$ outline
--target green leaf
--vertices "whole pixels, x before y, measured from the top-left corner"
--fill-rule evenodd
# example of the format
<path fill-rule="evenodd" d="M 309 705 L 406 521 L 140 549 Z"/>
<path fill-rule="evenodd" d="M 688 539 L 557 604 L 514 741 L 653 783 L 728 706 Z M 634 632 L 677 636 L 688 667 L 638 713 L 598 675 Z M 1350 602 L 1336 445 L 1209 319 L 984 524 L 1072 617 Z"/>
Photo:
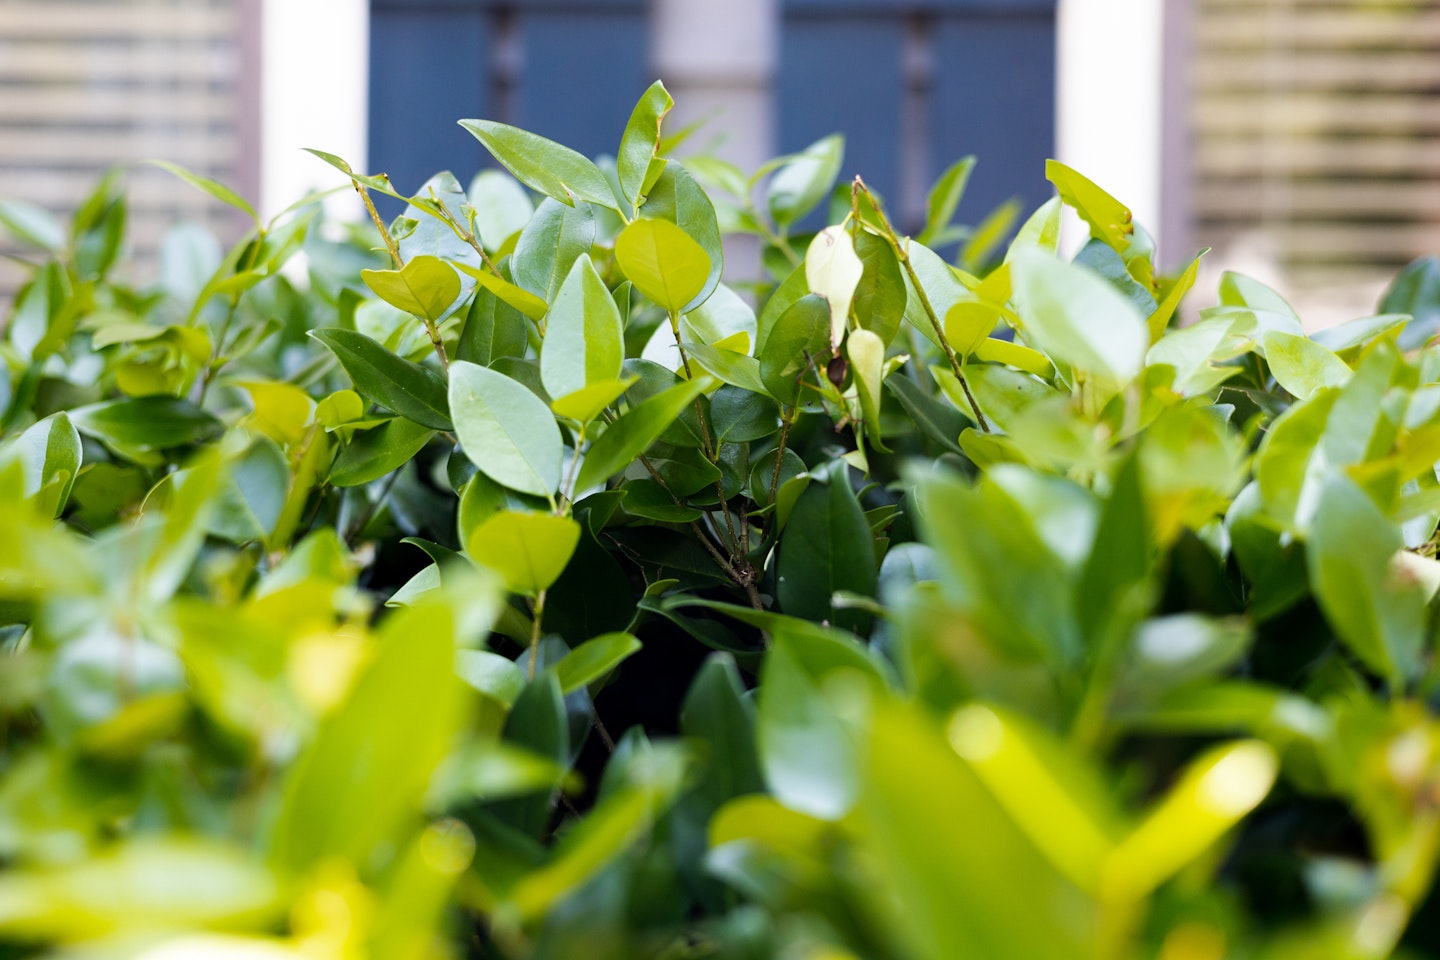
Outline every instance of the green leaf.
<path fill-rule="evenodd" d="M 1101 240 L 1091 238 L 1071 261 L 1074 265 L 1082 267 L 1103 278 L 1115 289 L 1128 299 L 1147 317 L 1152 315 L 1159 309 L 1154 293 L 1147 283 L 1139 282 L 1132 274 L 1124 258 Z"/>
<path fill-rule="evenodd" d="M 863 632 L 871 617 L 864 610 L 835 607 L 832 601 L 835 591 L 846 591 L 874 597 L 877 583 L 874 543 L 868 522 L 850 485 L 843 461 L 808 485 L 796 503 L 780 541 L 776 566 L 776 595 L 781 609 L 788 614 L 816 621 L 826 621 L 855 632 Z"/>
<path fill-rule="evenodd" d="M 1038 248 L 1053 255 L 1058 249 L 1060 228 L 1061 198 L 1057 196 L 1042 204 L 1022 225 L 1011 244 L 1004 262 L 1009 263 L 1017 253 L 1023 250 Z"/>
<path fill-rule="evenodd" d="M 520 492 L 549 498 L 559 486 L 564 444 L 553 414 L 538 397 L 523 385 L 499 372 L 458 360 L 450 367 L 449 404 L 457 435 L 467 455 L 483 473 L 504 486 Z"/>
<path fill-rule="evenodd" d="M 1440 330 L 1440 257 L 1433 255 L 1415 259 L 1394 279 L 1382 298 L 1378 309 L 1381 314 L 1409 314 L 1413 319 L 1399 338 L 1399 346 L 1404 350 L 1419 349 Z"/>
<path fill-rule="evenodd" d="M 936 471 L 917 478 L 916 501 L 925 542 L 935 547 L 939 586 L 946 601 L 963 612 L 980 639 L 1009 660 L 1048 663 L 1059 669 L 1074 659 L 1082 646 L 1075 617 L 1075 587 L 1065 561 L 1041 535 L 1047 528 L 1033 519 L 1015 496 L 991 480 L 972 488 L 960 479 Z"/>
<path fill-rule="evenodd" d="M 801 394 L 801 379 L 818 364 L 822 367 L 829 359 L 829 309 L 822 298 L 812 295 L 799 299 L 777 319 L 759 354 L 760 375 L 771 396 L 785 406 L 795 406 Z"/>
<path fill-rule="evenodd" d="M 1395 564 L 1395 555 L 1404 547 L 1401 535 L 1364 491 L 1341 473 L 1328 477 L 1320 490 L 1318 508 L 1306 543 L 1312 593 L 1341 640 L 1373 673 L 1395 685 L 1416 674 L 1426 636 L 1426 606 L 1428 595 L 1422 586 Z"/>
<path fill-rule="evenodd" d="M 810 295 L 803 262 L 795 267 L 766 300 L 757 317 L 757 328 L 754 354 L 758 357 L 763 351 L 769 336 L 776 326 L 779 320 L 797 301 Z"/>
<path fill-rule="evenodd" d="M 616 200 L 604 175 L 592 162 L 577 152 L 552 141 L 516 127 L 483 119 L 459 120 L 460 125 L 477 138 L 494 157 L 524 184 L 567 206 L 574 206 L 577 199 L 616 209 Z"/>
<path fill-rule="evenodd" d="M 1358 318 L 1314 331 L 1310 339 L 1336 354 L 1370 343 L 1397 327 L 1407 328 L 1412 319 L 1408 314 L 1382 314 L 1374 316 Z"/>
<path fill-rule="evenodd" d="M 955 302 L 943 316 L 943 327 L 946 339 L 957 354 L 962 357 L 968 357 L 987 339 L 999 320 L 999 313 L 993 306 L 980 301 L 967 299 Z"/>
<path fill-rule="evenodd" d="M 468 203 L 475 215 L 475 225 L 485 250 L 493 256 L 529 222 L 534 212 L 534 207 L 529 194 L 511 177 L 501 170 L 481 170 L 472 180 L 468 192 Z"/>
<path fill-rule="evenodd" d="M 1147 326 L 1152 344 L 1158 341 L 1163 337 L 1183 298 L 1194 286 L 1203 257 L 1209 252 L 1208 248 L 1195 257 L 1182 274 L 1166 290 L 1163 298 L 1157 307 L 1147 320 Z"/>
<path fill-rule="evenodd" d="M 993 252 L 1010 233 L 1023 210 L 1019 198 L 1011 198 L 995 208 L 975 227 L 961 246 L 957 261 L 958 265 L 969 271 L 980 271 L 992 262 Z"/>
<path fill-rule="evenodd" d="M 659 437 L 713 382 L 707 376 L 675 385 L 633 407 L 613 423 L 588 450 L 581 465 L 576 485 L 576 490 L 584 490 L 604 483 L 615 474 L 621 471 L 648 449 Z"/>
<path fill-rule="evenodd" d="M 357 865 L 366 865 L 375 852 L 389 846 L 418 813 L 431 776 L 464 721 L 464 688 L 455 672 L 455 623 L 449 606 L 437 602 L 391 612 L 383 623 L 373 656 L 344 704 L 322 721 L 318 733 L 288 779 L 275 830 L 274 849 L 277 860 L 298 874 L 335 855 Z"/>
<path fill-rule="evenodd" d="M 274 874 L 245 850 L 215 841 L 192 839 L 175 832 L 119 841 L 88 857 L 67 858 L 51 866 L 12 867 L 0 879 L 0 932 L 8 938 L 32 941 L 91 941 L 114 936 L 120 931 L 197 928 L 262 927 L 283 915 L 284 899 Z"/>
<path fill-rule="evenodd" d="M 460 263 L 452 263 L 458 270 L 474 279 L 500 300 L 530 319 L 538 321 L 544 319 L 549 308 L 545 301 L 526 290 L 484 269 Z"/>
<path fill-rule="evenodd" d="M 623 199 L 633 207 L 638 206 L 646 184 L 647 175 L 658 155 L 663 120 L 675 103 L 661 81 L 657 80 L 641 97 L 631 114 L 622 137 L 616 159 L 617 173 Z"/>
<path fill-rule="evenodd" d="M 466 541 L 466 551 L 476 562 L 498 572 L 511 592 L 532 595 L 549 587 L 563 571 L 578 544 L 581 528 L 573 519 L 545 513 L 501 511 L 492 515 L 472 531 Z"/>
<path fill-rule="evenodd" d="M 44 516 L 57 517 L 63 512 L 82 462 L 82 449 L 79 433 L 64 412 L 51 415 L 31 426 L 16 439 L 15 446 L 24 472 L 24 492 L 26 496 L 38 498 L 38 509 Z"/>
<path fill-rule="evenodd" d="M 805 259 L 806 278 L 810 291 L 826 300 L 830 313 L 830 344 L 837 349 L 848 325 L 848 317 L 853 298 L 864 271 L 864 265 L 856 254 L 850 235 L 840 226 L 831 226 L 817 233 L 808 248 Z"/>
<path fill-rule="evenodd" d="M 614 404 L 636 381 L 632 376 L 620 379 L 600 380 L 558 398 L 551 402 L 551 409 L 557 414 L 586 426 L 598 417 L 602 411 Z"/>
<path fill-rule="evenodd" d="M 250 203 L 230 188 L 210 178 L 196 174 L 176 164 L 163 160 L 154 159 L 145 161 L 150 165 L 166 170 L 187 183 L 201 190 L 217 200 L 243 212 L 259 227 L 260 223 L 258 215 Z"/>
<path fill-rule="evenodd" d="M 1324 387 L 1339 387 L 1349 380 L 1352 373 L 1350 367 L 1331 351 L 1308 338 L 1276 330 L 1269 330 L 1262 335 L 1261 344 L 1271 372 L 1279 384 L 1297 398 L 1303 400 L 1308 399 L 1315 391 Z"/>
<path fill-rule="evenodd" d="M 1117 252 L 1123 254 L 1129 246 L 1134 227 L 1130 210 L 1087 178 L 1057 160 L 1047 160 L 1045 177 L 1055 185 L 1062 201 L 1074 208 L 1090 227 L 1092 235 L 1101 240 Z"/>
<path fill-rule="evenodd" d="M 646 833 L 654 819 L 662 815 L 678 794 L 684 766 L 683 754 L 673 747 L 663 750 L 656 746 L 631 769 L 623 787 L 605 798 L 572 830 L 559 841 L 550 860 L 543 866 L 521 879 L 510 892 L 507 905 L 523 920 L 535 920 L 545 915 L 554 903 L 595 876 Z"/>
<path fill-rule="evenodd" d="M 567 694 L 598 681 L 608 675 L 622 662 L 640 650 L 643 645 L 636 637 L 627 632 L 612 632 L 588 640 L 573 649 L 556 664 L 554 669 L 563 693 Z"/>
<path fill-rule="evenodd" d="M 761 377 L 759 360 L 732 350 L 718 348 L 697 343 L 685 343 L 685 349 L 693 366 L 697 365 L 707 373 L 728 384 L 757 394 L 768 395 L 769 391 Z"/>
<path fill-rule="evenodd" d="M 1227 271 L 1222 275 L 1219 287 L 1220 301 L 1223 305 L 1240 306 L 1276 314 L 1297 320 L 1298 316 L 1291 305 L 1277 292 L 1268 286 L 1250 277 L 1231 271 Z"/>
<path fill-rule="evenodd" d="M 291 488 L 290 464 L 283 450 L 270 438 L 262 436 L 256 439 L 240 457 L 228 464 L 227 475 L 208 528 L 211 534 L 239 543 L 255 541 L 262 542 L 274 531 Z"/>
<path fill-rule="evenodd" d="M 748 698 L 733 655 L 718 651 L 709 656 L 692 682 L 680 713 L 681 735 L 708 748 L 702 758 L 702 770 L 695 790 L 704 798 L 706 814 L 713 813 L 724 802 L 735 797 L 763 791 L 764 782 L 755 745 L 755 712 L 752 699 Z"/>
<path fill-rule="evenodd" d="M 17 200 L 0 200 L 0 228 L 17 240 L 34 247 L 53 252 L 59 251 L 65 244 L 65 233 L 63 225 L 48 211 L 37 205 Z"/>
<path fill-rule="evenodd" d="M 692 308 L 692 301 L 705 289 L 712 263 L 704 249 L 681 228 L 667 220 L 639 218 L 629 224 L 615 240 L 615 259 L 624 273 L 647 298 L 674 315 Z"/>
<path fill-rule="evenodd" d="M 681 316 L 680 327 L 682 337 L 687 343 L 696 342 L 712 346 L 723 345 L 742 354 L 748 354 L 755 344 L 757 324 L 755 313 L 740 295 L 727 285 L 720 283 L 702 305 Z M 738 335 L 743 335 L 743 348 L 737 341 Z"/>
<path fill-rule="evenodd" d="M 438 321 L 447 315 L 461 291 L 460 279 L 451 265 L 432 256 L 419 256 L 412 259 L 400 270 L 363 270 L 360 275 L 368 287 L 389 304 L 409 314 L 432 321 Z"/>
<path fill-rule="evenodd" d="M 382 477 L 410 461 L 435 436 L 435 431 L 405 418 L 390 419 L 376 427 L 356 433 L 341 452 L 327 479 L 331 485 L 342 488 L 361 485 Z"/>
<path fill-rule="evenodd" d="M 336 155 L 312 148 L 302 148 L 305 152 L 309 153 L 342 172 L 347 176 L 369 189 L 378 191 L 388 196 L 403 200 L 408 199 L 395 191 L 387 175 L 383 174 L 369 176 L 356 173 L 347 161 Z"/>
<path fill-rule="evenodd" d="M 888 450 L 883 441 L 880 416 L 882 396 L 882 384 L 885 377 L 885 346 L 878 334 L 863 329 L 852 330 L 847 339 L 845 347 L 857 388 L 866 434 L 872 444 L 881 451 Z"/>
<path fill-rule="evenodd" d="M 516 699 L 506 719 L 503 734 L 505 744 L 525 749 L 532 754 L 549 760 L 562 767 L 568 766 L 571 758 L 571 744 L 564 699 L 553 671 L 548 669 L 535 674 L 532 653 L 522 655 L 521 666 L 532 678 Z M 519 830 L 536 837 L 540 836 L 548 821 L 553 803 L 551 795 L 547 793 L 497 804 L 493 808 L 496 815 Z"/>
<path fill-rule="evenodd" d="M 223 424 L 212 415 L 187 401 L 171 397 L 152 396 L 103 402 L 80 407 L 69 411 L 69 418 L 79 432 L 96 438 L 118 449 L 162 450 L 208 441 L 223 432 Z"/>
<path fill-rule="evenodd" d="M 916 239 L 920 242 L 929 245 L 952 221 L 956 210 L 964 194 L 977 159 L 973 155 L 961 158 L 948 169 L 934 184 L 927 198 L 927 210 L 925 226 Z"/>
<path fill-rule="evenodd" d="M 757 716 L 757 744 L 767 784 L 774 795 L 787 807 L 827 821 L 841 818 L 850 809 L 861 787 L 856 770 L 857 748 L 836 706 L 825 694 L 822 684 L 830 674 L 846 670 L 869 684 L 878 680 L 863 648 L 832 633 L 778 630 L 762 665 Z"/>
<path fill-rule="evenodd" d="M 472 744 L 453 752 L 436 776 L 437 784 L 431 788 L 431 803 L 441 802 L 448 806 L 475 799 L 489 801 L 520 796 L 540 794 L 546 798 L 567 779 L 568 770 L 565 765 L 527 749 L 502 741 Z M 495 657 L 513 669 L 521 687 L 525 684 L 523 672 L 512 662 Z M 478 654 L 482 651 L 461 651 L 461 655 Z"/>
<path fill-rule="evenodd" d="M 717 441 L 721 443 L 740 443 L 762 439 L 772 435 L 779 429 L 779 412 L 774 402 L 764 395 L 734 386 L 727 385 L 719 388 L 711 397 L 709 421 Z"/>
<path fill-rule="evenodd" d="M 968 764 L 958 757 L 931 720 L 909 705 L 879 704 L 857 756 L 863 790 L 852 821 L 858 832 L 860 854 L 872 865 L 878 919 L 906 956 L 925 960 L 983 956 L 992 960 L 1075 960 L 1095 957 L 1102 924 L 1095 901 L 1067 880 L 1016 823 Z"/>
<path fill-rule="evenodd" d="M 498 359 L 523 357 L 528 347 L 531 325 L 520 311 L 502 301 L 482 283 L 472 302 L 456 349 L 455 358 L 485 366 L 492 366 Z"/>
<path fill-rule="evenodd" d="M 334 353 L 359 393 L 398 414 L 434 430 L 452 430 L 453 426 L 449 413 L 446 380 L 431 369 L 398 356 L 363 334 L 338 328 L 311 330 L 308 334 Z"/>
<path fill-rule="evenodd" d="M 962 454 L 957 438 L 969 422 L 959 409 L 937 400 L 908 377 L 900 374 L 885 379 L 884 385 L 895 397 L 915 425 L 924 434 L 939 444 L 946 451 L 957 454 Z"/>
<path fill-rule="evenodd" d="M 527 685 L 524 670 L 513 661 L 487 650 L 458 650 L 456 664 L 457 674 L 471 687 L 510 708 Z"/>
<path fill-rule="evenodd" d="M 1089 893 L 1097 893 L 1104 863 L 1124 825 L 1119 810 L 1115 808 L 1100 777 L 1049 732 L 1025 716 L 973 703 L 956 712 L 948 727 L 948 740 L 1006 812 L 1009 818 L 1068 879 Z"/>
<path fill-rule="evenodd" d="M 458 180 L 448 171 L 440 171 L 425 182 L 404 211 L 401 218 L 414 221 L 414 226 L 397 239 L 402 262 L 407 264 L 420 256 L 434 257 L 459 269 L 464 266 L 478 269 L 482 261 L 481 255 L 468 241 L 458 234 L 450 221 L 465 224 L 468 199 Z M 460 290 L 438 321 L 460 310 L 473 293 L 475 285 L 470 276 L 462 276 Z"/>
<path fill-rule="evenodd" d="M 855 251 L 863 266 L 862 276 L 854 294 L 853 307 L 859 325 L 878 334 L 884 344 L 889 345 L 898 331 L 904 315 L 907 298 L 906 281 L 893 248 L 887 240 L 863 230 L 855 237 Z"/>
<path fill-rule="evenodd" d="M 794 223 L 811 211 L 829 192 L 839 173 L 844 154 L 844 136 L 833 134 L 817 141 L 795 156 L 772 177 L 765 191 L 765 200 L 768 211 L 777 224 L 783 227 Z"/>
<path fill-rule="evenodd" d="M 537 209 L 534 216 L 521 232 L 510 263 L 516 285 L 548 303 L 553 303 L 556 293 L 577 259 L 590 251 L 595 238 L 595 219 L 590 206 L 572 208 L 553 200 L 545 200 Z"/>
<path fill-rule="evenodd" d="M 1037 252 L 1021 251 L 1012 262 L 1012 279 L 1026 337 L 1036 346 L 1096 384 L 1105 400 L 1128 384 L 1140 373 L 1149 341 L 1144 319 L 1130 302 L 1107 283 L 1090 272 Z"/>
<path fill-rule="evenodd" d="M 977 403 L 990 422 L 1008 432 L 1031 406 L 1056 395 L 1052 389 L 1028 375 L 1005 367 L 991 364 L 967 364 L 962 369 Z M 954 374 L 948 368 L 936 366 L 931 368 L 931 373 L 944 394 L 957 409 L 968 418 L 972 416 L 970 401 Z"/>
<path fill-rule="evenodd" d="M 562 398 L 592 384 L 620 378 L 624 356 L 624 330 L 619 310 L 588 256 L 583 254 L 576 261 L 558 292 L 551 308 L 540 356 L 541 375 L 546 391 L 553 397 Z"/>
<path fill-rule="evenodd" d="M 710 260 L 709 274 L 701 290 L 681 308 L 681 313 L 688 313 L 705 303 L 720 283 L 724 264 L 724 252 L 716 210 L 709 197 L 678 161 L 666 161 L 663 171 L 650 189 L 640 212 L 644 217 L 669 221 L 680 227 L 690 238 L 697 242 Z"/>
<path fill-rule="evenodd" d="M 1124 838 L 1106 861 L 1101 886 L 1107 901 L 1136 902 L 1179 870 L 1203 854 L 1267 797 L 1280 765 L 1272 749 L 1263 742 L 1240 741 L 1215 747 L 1187 766 L 1176 784 L 1130 835 Z"/>
<path fill-rule="evenodd" d="M 937 318 L 943 321 L 949 310 L 957 301 L 974 299 L 953 270 L 938 254 L 921 244 L 911 241 L 906 244 L 908 257 L 923 290 Z M 912 289 L 907 278 L 907 300 L 904 317 L 925 337 L 940 347 L 939 336 L 921 302 L 917 291 Z"/>

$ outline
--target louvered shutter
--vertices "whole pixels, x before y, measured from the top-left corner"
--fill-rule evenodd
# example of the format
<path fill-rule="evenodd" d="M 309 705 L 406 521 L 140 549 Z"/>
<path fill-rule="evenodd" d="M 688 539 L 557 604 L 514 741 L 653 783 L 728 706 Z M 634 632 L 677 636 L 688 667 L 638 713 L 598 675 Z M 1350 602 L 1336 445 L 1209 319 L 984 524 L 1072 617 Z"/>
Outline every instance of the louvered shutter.
<path fill-rule="evenodd" d="M 109 166 L 151 158 L 166 159 L 231 184 L 254 196 L 258 154 L 253 129 L 256 82 L 252 60 L 255 0 L 0 0 L 0 196 L 28 200 L 63 214 L 73 210 Z M 237 226 L 234 212 L 156 168 L 140 167 L 130 173 L 131 254 L 142 276 L 153 268 L 153 257 L 165 228 L 178 220 L 199 221 L 232 238 Z M 0 261 L 0 299 L 23 278 L 23 271 Z M 6 239 L 0 236 L 0 253 L 15 252 Z"/>
<path fill-rule="evenodd" d="M 1377 284 L 1414 256 L 1440 251 L 1440 4 L 1432 0 L 1194 0 L 1194 47 L 1191 68 L 1194 190 L 1192 212 L 1195 239 L 1223 248 L 1251 232 L 1266 235 L 1296 291 Z"/>

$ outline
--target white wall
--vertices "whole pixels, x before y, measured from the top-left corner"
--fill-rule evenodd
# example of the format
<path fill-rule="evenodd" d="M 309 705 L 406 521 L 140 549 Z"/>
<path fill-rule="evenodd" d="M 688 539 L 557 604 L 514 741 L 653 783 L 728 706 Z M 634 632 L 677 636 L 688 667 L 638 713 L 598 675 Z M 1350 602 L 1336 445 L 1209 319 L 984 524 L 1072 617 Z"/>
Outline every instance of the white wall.
<path fill-rule="evenodd" d="M 369 0 L 263 0 L 262 29 L 261 140 L 261 214 L 269 217 L 312 190 L 329 188 L 344 183 L 339 172 L 301 150 L 312 146 L 346 158 L 359 172 L 366 172 L 369 31 Z M 327 210 L 337 218 L 353 219 L 364 214 L 357 197 L 348 189 L 327 201 Z"/>
<path fill-rule="evenodd" d="M 1059 0 L 1057 83 L 1057 158 L 1082 173 L 1130 207 L 1136 219 L 1159 241 L 1163 200 L 1162 185 L 1163 0 Z M 1084 238 L 1077 220 L 1065 234 L 1065 243 L 1074 250 Z"/>

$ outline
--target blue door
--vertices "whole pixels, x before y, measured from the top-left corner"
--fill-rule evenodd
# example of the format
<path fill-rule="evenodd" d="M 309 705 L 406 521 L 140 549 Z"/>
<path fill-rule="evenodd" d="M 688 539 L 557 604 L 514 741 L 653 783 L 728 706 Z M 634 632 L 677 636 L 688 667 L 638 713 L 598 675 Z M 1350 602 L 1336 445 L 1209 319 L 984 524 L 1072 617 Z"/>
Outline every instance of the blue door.
<path fill-rule="evenodd" d="M 371 0 L 369 166 L 373 172 L 387 172 L 401 191 L 413 191 L 437 170 L 450 169 L 463 183 L 488 160 L 480 144 L 455 122 L 463 118 L 488 118 L 517 125 L 564 143 L 588 155 L 614 152 L 632 106 L 653 79 L 649 62 L 649 15 L 646 0 L 525 0 L 521 3 L 486 0 Z"/>
<path fill-rule="evenodd" d="M 1052 192 L 1044 178 L 1044 162 L 1054 151 L 1056 0 L 784 0 L 779 87 L 779 147 L 784 151 L 798 150 L 829 132 L 846 133 L 845 176 L 858 173 L 883 195 L 906 229 L 915 229 L 925 190 L 949 165 L 968 153 L 979 159 L 959 215 L 960 221 L 974 223 L 1005 200 L 1018 197 L 1027 209 L 1042 203 Z"/>

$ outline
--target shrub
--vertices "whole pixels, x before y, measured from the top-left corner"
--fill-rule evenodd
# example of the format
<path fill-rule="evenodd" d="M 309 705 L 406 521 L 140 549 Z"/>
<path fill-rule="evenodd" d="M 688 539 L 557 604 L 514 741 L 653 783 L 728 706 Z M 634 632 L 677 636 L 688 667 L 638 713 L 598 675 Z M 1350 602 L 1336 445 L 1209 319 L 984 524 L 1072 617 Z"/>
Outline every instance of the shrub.
<path fill-rule="evenodd" d="M 844 144 L 834 136 L 747 175 L 712 157 L 676 161 L 662 122 L 672 102 L 658 82 L 638 104 L 613 160 L 598 162 L 503 123 L 461 121 L 503 165 L 464 188 L 444 172 L 409 196 L 318 151 L 361 194 L 380 234 L 322 223 L 313 197 L 268 223 L 225 186 L 172 169 L 254 221 L 229 252 L 186 226 L 166 238 L 158 284 L 137 288 L 116 277 L 126 200 L 110 177 L 65 228 L 23 203 L 0 206 L 0 223 L 34 248 L 33 276 L 15 300 L 0 364 L 0 718 L 0 932 L 10 957 L 713 957 L 1042 958 L 1377 957 L 1436 944 L 1424 906 L 1440 845 L 1440 728 L 1433 718 L 1440 388 L 1435 260 L 1415 264 L 1388 295 L 1384 313 L 1307 336 L 1285 300 L 1249 278 L 1229 274 L 1197 324 L 1172 325 L 1198 267 L 1160 277 L 1149 238 L 1123 205 L 1063 164 L 1046 169 L 1059 194 L 1020 224 L 1010 204 L 970 231 L 952 224 L 973 160 L 961 160 L 937 182 L 914 237 L 903 236 L 863 180 L 837 184 Z M 756 284 L 725 285 L 723 236 L 758 236 L 766 274 Z M 1091 237 L 1071 263 L 1055 255 L 1062 204 L 1087 222 Z M 407 204 L 388 225 L 373 205 L 376 194 Z"/>

